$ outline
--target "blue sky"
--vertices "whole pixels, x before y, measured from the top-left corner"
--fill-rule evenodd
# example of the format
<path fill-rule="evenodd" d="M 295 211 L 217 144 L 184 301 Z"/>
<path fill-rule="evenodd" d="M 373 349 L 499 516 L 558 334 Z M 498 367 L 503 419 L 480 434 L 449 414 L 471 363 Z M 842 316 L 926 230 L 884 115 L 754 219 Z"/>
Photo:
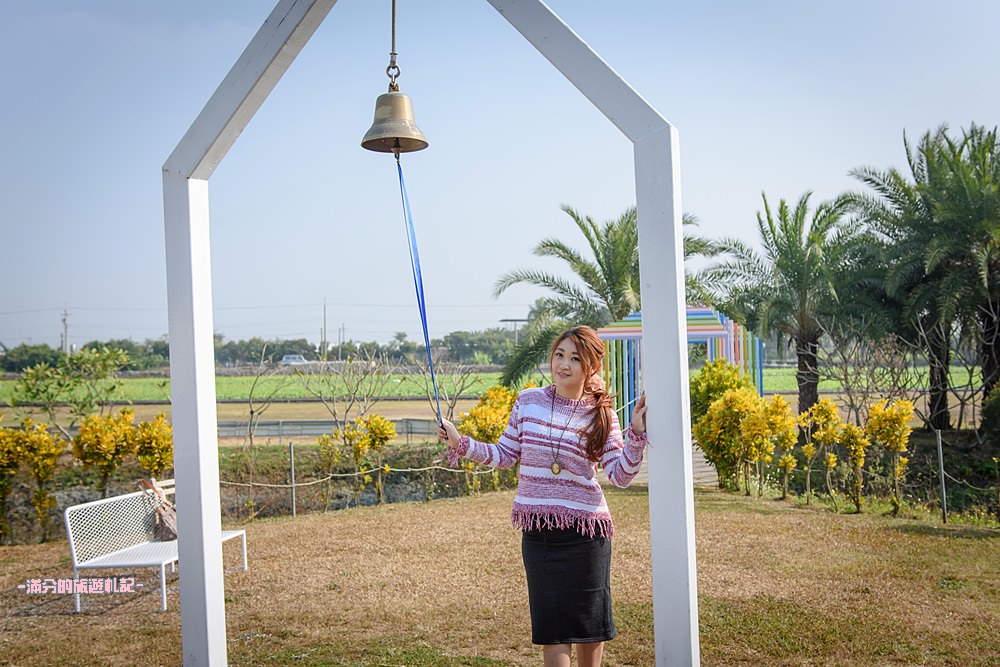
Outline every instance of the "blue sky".
<path fill-rule="evenodd" d="M 1000 106 L 995 26 L 1000 24 L 1000 4 L 990 1 L 893 0 L 705 2 L 550 0 L 549 5 L 679 131 L 684 209 L 700 218 L 702 235 L 753 240 L 762 191 L 774 202 L 812 190 L 815 203 L 857 186 L 847 172 L 857 166 L 904 167 L 903 131 L 914 139 L 946 122 L 955 134 L 972 122 L 995 127 Z M 161 337 L 167 329 L 160 167 L 273 7 L 266 1 L 0 0 L 0 56 L 5 64 L 3 103 L 0 107 L 0 239 L 0 343 L 60 343 L 62 309 L 69 311 L 69 341 L 78 345 L 94 339 Z M 397 0 L 400 88 L 413 98 L 417 123 L 432 143 L 428 150 L 402 158 L 421 251 L 431 337 L 498 326 L 504 318 L 523 318 L 542 290 L 516 286 L 494 300 L 492 284 L 511 269 L 535 267 L 560 273 L 559 263 L 534 257 L 530 250 L 545 237 L 556 236 L 581 249 L 584 241 L 559 206 L 565 203 L 603 222 L 634 204 L 632 154 L 629 142 L 485 1 Z M 385 92 L 390 0 L 340 0 L 210 179 L 215 328 L 229 340 L 253 336 L 320 339 L 326 300 L 328 337 L 386 341 L 398 330 L 418 341 L 420 332 L 393 159 L 359 148 L 378 94 Z"/>

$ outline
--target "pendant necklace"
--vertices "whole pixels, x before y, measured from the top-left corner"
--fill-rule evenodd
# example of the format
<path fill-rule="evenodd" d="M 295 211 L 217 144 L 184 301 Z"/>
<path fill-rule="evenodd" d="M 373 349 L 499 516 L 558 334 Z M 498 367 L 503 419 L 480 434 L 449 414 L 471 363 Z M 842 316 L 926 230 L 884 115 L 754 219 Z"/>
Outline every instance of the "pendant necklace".
<path fill-rule="evenodd" d="M 552 439 L 552 425 L 554 421 L 554 413 L 556 390 L 554 386 L 550 409 L 549 434 L 550 438 L 549 448 L 552 455 L 552 462 L 550 466 L 551 472 L 555 475 L 559 475 L 561 471 L 561 466 L 559 462 L 562 438 L 574 418 L 579 402 L 575 402 L 572 413 L 560 432 L 558 439 Z M 553 446 L 553 441 L 556 445 L 555 449 Z"/>

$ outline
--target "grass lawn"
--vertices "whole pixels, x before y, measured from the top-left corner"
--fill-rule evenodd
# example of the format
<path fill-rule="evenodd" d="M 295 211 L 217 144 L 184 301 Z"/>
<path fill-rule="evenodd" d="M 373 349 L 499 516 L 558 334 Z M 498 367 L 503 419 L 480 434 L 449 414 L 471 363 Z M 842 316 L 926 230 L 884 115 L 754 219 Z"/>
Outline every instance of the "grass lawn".
<path fill-rule="evenodd" d="M 699 489 L 695 499 L 702 665 L 1000 665 L 1000 531 L 870 515 L 840 515 L 818 508 Z M 539 650 L 531 645 L 518 535 L 508 524 L 512 491 L 426 503 L 400 504 L 263 520 L 247 525 L 250 570 L 238 571 L 238 546 L 225 548 L 229 662 L 234 665 L 528 666 L 540 664 Z M 181 663 L 177 579 L 170 580 L 169 612 L 159 613 L 156 579 L 150 574 L 143 593 L 85 597 L 83 614 L 73 615 L 71 595 L 27 595 L 15 587 L 28 578 L 70 577 L 67 545 L 60 543 L 0 547 L 0 663 L 14 665 L 176 665 Z M 653 641 L 647 492 L 640 488 L 608 492 L 617 527 L 612 573 L 618 638 L 608 644 L 605 666 L 653 665 Z"/>

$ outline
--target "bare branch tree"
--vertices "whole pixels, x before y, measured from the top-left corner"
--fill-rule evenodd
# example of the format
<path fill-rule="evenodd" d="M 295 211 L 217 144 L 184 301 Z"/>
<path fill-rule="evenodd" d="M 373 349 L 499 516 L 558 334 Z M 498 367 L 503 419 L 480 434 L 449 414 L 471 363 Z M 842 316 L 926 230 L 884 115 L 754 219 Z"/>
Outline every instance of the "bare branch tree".
<path fill-rule="evenodd" d="M 950 430 L 950 413 L 948 405 L 951 347 L 953 324 L 939 322 L 929 327 L 923 318 L 914 318 L 913 322 L 917 335 L 914 343 L 907 346 L 911 351 L 912 358 L 927 359 L 928 376 L 926 384 L 914 388 L 912 400 L 915 413 L 928 429 Z M 934 386 L 941 383 L 945 384 L 943 392 L 934 390 Z"/>
<path fill-rule="evenodd" d="M 447 362 L 447 351 L 439 354 L 434 360 L 435 376 L 437 381 L 438 397 L 443 403 L 442 417 L 450 421 L 453 420 L 457 402 L 464 395 L 476 384 L 477 374 L 472 366 L 464 364 Z M 420 374 L 414 378 L 420 385 L 433 413 L 437 414 L 437 407 L 429 365 L 424 356 L 417 363 Z"/>
<path fill-rule="evenodd" d="M 982 371 L 976 349 L 979 332 L 974 332 L 970 335 L 961 335 L 954 344 L 952 359 L 953 370 L 949 384 L 949 393 L 957 399 L 958 411 L 955 427 L 959 429 L 966 428 L 976 430 L 981 404 L 980 384 L 975 381 Z"/>
<path fill-rule="evenodd" d="M 359 460 L 355 448 L 358 435 L 356 427 L 349 426 L 349 422 L 363 418 L 384 395 L 386 386 L 399 371 L 386 353 L 362 350 L 358 356 L 349 358 L 345 361 L 318 363 L 295 369 L 295 377 L 299 380 L 306 392 L 322 404 L 337 424 L 331 436 L 342 452 L 350 452 L 359 476 L 355 480 L 355 501 L 357 502 L 364 484 L 363 462 Z M 332 481 L 328 479 L 323 501 L 324 508 L 328 507 L 332 492 Z"/>
<path fill-rule="evenodd" d="M 307 393 L 321 403 L 335 421 L 342 425 L 346 421 L 366 415 L 382 397 L 386 386 L 398 370 L 385 353 L 362 350 L 357 357 L 351 357 L 345 361 L 316 363 L 295 369 L 294 375 Z"/>
<path fill-rule="evenodd" d="M 829 344 L 820 348 L 820 378 L 835 381 L 841 388 L 839 400 L 847 414 L 847 421 L 860 425 L 866 421 L 868 408 L 879 399 L 892 400 L 909 397 L 916 391 L 917 380 L 913 368 L 914 357 L 902 339 L 895 335 L 878 335 L 873 322 L 863 319 L 855 325 L 838 323 L 823 326 L 825 339 Z"/>
<path fill-rule="evenodd" d="M 255 435 L 261 418 L 271 405 L 275 397 L 288 383 L 288 376 L 282 376 L 281 382 L 271 383 L 269 387 L 264 387 L 262 383 L 263 378 L 276 376 L 276 370 L 265 362 L 267 345 L 264 345 L 261 350 L 260 359 L 248 392 L 247 405 L 247 418 L 242 451 L 241 454 L 247 464 L 248 478 L 247 494 L 243 502 L 244 506 L 248 510 L 250 519 L 254 519 L 260 510 L 257 506 L 253 483 L 256 473 L 256 463 L 258 452 L 255 446 Z"/>

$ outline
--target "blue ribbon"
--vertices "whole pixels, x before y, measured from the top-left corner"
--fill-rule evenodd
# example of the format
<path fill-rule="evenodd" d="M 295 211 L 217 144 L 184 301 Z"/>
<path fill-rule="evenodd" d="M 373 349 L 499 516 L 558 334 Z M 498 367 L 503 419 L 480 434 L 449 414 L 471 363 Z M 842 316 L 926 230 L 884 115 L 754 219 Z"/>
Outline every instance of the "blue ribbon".
<path fill-rule="evenodd" d="M 414 225 L 401 165 L 397 156 L 396 163 L 399 177 L 401 196 L 408 233 L 409 249 L 417 301 L 421 319 L 422 329 L 437 410 L 438 422 L 442 422 L 441 410 L 429 339 L 424 294 L 418 249 Z"/>

